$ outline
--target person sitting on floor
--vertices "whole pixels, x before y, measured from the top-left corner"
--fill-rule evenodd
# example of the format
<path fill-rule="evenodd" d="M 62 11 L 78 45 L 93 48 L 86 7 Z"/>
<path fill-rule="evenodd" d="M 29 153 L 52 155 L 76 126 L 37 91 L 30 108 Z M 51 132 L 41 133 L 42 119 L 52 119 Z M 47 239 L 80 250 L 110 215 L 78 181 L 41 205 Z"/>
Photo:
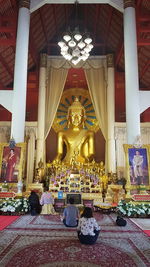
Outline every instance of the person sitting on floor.
<path fill-rule="evenodd" d="M 39 197 L 35 191 L 31 191 L 29 198 L 30 211 L 32 216 L 34 216 L 38 215 L 41 211 L 41 206 L 39 201 Z"/>
<path fill-rule="evenodd" d="M 79 212 L 77 207 L 75 206 L 74 205 L 74 199 L 70 197 L 69 200 L 69 205 L 64 209 L 63 216 L 63 222 L 66 227 L 76 227 L 78 224 Z"/>
<path fill-rule="evenodd" d="M 91 245 L 95 243 L 98 237 L 100 231 L 100 227 L 97 222 L 95 218 L 93 218 L 92 209 L 88 207 L 85 207 L 80 219 L 79 218 L 79 223 L 77 229 L 78 233 L 78 237 L 81 243 L 83 244 L 87 244 Z"/>
<path fill-rule="evenodd" d="M 117 216 L 116 223 L 118 226 L 126 226 L 127 222 L 126 220 L 119 216 Z"/>
<path fill-rule="evenodd" d="M 40 200 L 40 204 L 42 205 L 42 209 L 41 214 L 54 214 L 52 215 L 56 214 L 56 213 L 53 206 L 54 202 L 54 198 L 53 198 L 51 193 L 49 191 L 49 187 L 45 187 L 45 188 Z"/>

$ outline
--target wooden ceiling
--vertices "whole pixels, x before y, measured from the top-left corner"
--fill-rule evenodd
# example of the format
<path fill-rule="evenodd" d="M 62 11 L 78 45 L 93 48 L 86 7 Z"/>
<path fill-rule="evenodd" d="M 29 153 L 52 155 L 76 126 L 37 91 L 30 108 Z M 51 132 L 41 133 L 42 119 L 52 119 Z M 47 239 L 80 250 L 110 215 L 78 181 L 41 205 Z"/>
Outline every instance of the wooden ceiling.
<path fill-rule="evenodd" d="M 50 55 L 60 55 L 60 51 L 57 43 L 61 38 L 63 33 L 67 30 L 69 25 L 73 31 L 77 23 L 81 32 L 87 29 L 94 41 L 94 46 L 91 55 L 104 55 L 109 53 L 113 53 L 115 58 L 115 65 L 116 77 L 115 81 L 116 95 L 116 121 L 125 121 L 124 78 L 124 51 L 123 28 L 123 14 L 108 4 L 50 4 L 46 4 L 32 13 L 31 13 L 29 46 L 28 69 L 27 107 L 26 112 L 26 120 L 37 120 L 38 90 L 38 81 L 39 59 L 40 53 L 44 52 Z M 12 0 L 0 0 L 0 90 L 11 90 L 13 86 L 15 51 L 18 14 L 18 1 Z M 137 37 L 139 72 L 139 76 L 140 90 L 150 90 L 150 0 L 136 0 Z M 68 75 L 65 88 L 78 87 L 87 88 L 85 77 L 82 69 L 71 69 Z M 0 110 L 0 120 L 10 120 L 11 116 L 1 105 Z"/>

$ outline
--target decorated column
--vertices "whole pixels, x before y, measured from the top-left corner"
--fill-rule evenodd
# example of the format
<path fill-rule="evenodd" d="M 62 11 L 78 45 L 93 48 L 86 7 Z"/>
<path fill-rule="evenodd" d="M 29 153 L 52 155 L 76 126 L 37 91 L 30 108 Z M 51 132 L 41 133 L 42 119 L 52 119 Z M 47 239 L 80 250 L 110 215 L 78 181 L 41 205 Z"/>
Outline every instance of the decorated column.
<path fill-rule="evenodd" d="M 115 104 L 114 106 L 115 101 L 115 97 L 114 92 L 115 92 L 114 75 L 114 61 L 113 56 L 114 55 L 110 54 L 108 55 L 107 56 L 107 61 L 108 77 L 107 96 L 107 111 L 108 127 L 107 125 L 108 133 L 107 147 L 108 161 L 108 172 L 111 172 L 115 173 L 116 171 L 116 166 L 115 147 L 114 129 L 115 115 Z"/>
<path fill-rule="evenodd" d="M 14 79 L 13 96 L 12 111 L 12 115 L 11 136 L 15 139 L 15 143 L 24 142 L 25 117 L 26 105 L 26 101 L 27 79 L 27 73 L 28 53 L 29 33 L 30 17 L 30 13 L 29 8 L 30 4 L 30 0 L 20 0 L 19 3 L 18 25 L 17 33 L 16 48 L 15 62 Z"/>
<path fill-rule="evenodd" d="M 36 167 L 37 167 L 40 160 L 42 160 L 42 162 L 45 162 L 45 137 L 44 139 L 45 131 L 45 110 L 46 92 L 46 74 L 47 58 L 46 54 L 41 54 L 40 63 L 39 82 L 39 87 L 38 106 L 38 121 L 37 138 L 37 142 L 36 161 Z"/>
<path fill-rule="evenodd" d="M 138 69 L 137 46 L 136 26 L 135 11 L 134 0 L 124 0 L 124 40 L 125 62 L 125 81 L 126 103 L 126 118 L 127 136 L 127 140 L 128 144 L 134 144 L 136 139 L 140 134 L 140 114 L 139 91 L 139 84 Z"/>

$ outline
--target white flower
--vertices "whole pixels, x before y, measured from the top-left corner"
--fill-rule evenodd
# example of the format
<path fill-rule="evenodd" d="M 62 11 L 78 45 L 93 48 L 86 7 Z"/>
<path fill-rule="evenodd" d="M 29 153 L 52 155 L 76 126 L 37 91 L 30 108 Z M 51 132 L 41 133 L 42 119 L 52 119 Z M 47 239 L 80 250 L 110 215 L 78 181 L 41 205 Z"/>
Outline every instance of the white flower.
<path fill-rule="evenodd" d="M 13 206 L 10 211 L 13 212 L 15 212 L 15 208 Z"/>

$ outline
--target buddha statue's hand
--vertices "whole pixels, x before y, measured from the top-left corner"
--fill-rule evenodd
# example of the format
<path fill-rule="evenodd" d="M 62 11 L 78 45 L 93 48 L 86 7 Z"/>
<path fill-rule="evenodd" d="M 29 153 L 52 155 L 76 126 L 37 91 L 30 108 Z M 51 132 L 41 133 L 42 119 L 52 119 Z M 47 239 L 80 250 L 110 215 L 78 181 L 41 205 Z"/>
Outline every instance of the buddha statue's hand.
<path fill-rule="evenodd" d="M 53 162 L 57 163 L 61 161 L 61 154 L 58 154 L 55 158 Z"/>
<path fill-rule="evenodd" d="M 92 162 L 94 159 L 94 155 L 91 155 L 87 157 L 87 161 L 90 162 Z"/>

